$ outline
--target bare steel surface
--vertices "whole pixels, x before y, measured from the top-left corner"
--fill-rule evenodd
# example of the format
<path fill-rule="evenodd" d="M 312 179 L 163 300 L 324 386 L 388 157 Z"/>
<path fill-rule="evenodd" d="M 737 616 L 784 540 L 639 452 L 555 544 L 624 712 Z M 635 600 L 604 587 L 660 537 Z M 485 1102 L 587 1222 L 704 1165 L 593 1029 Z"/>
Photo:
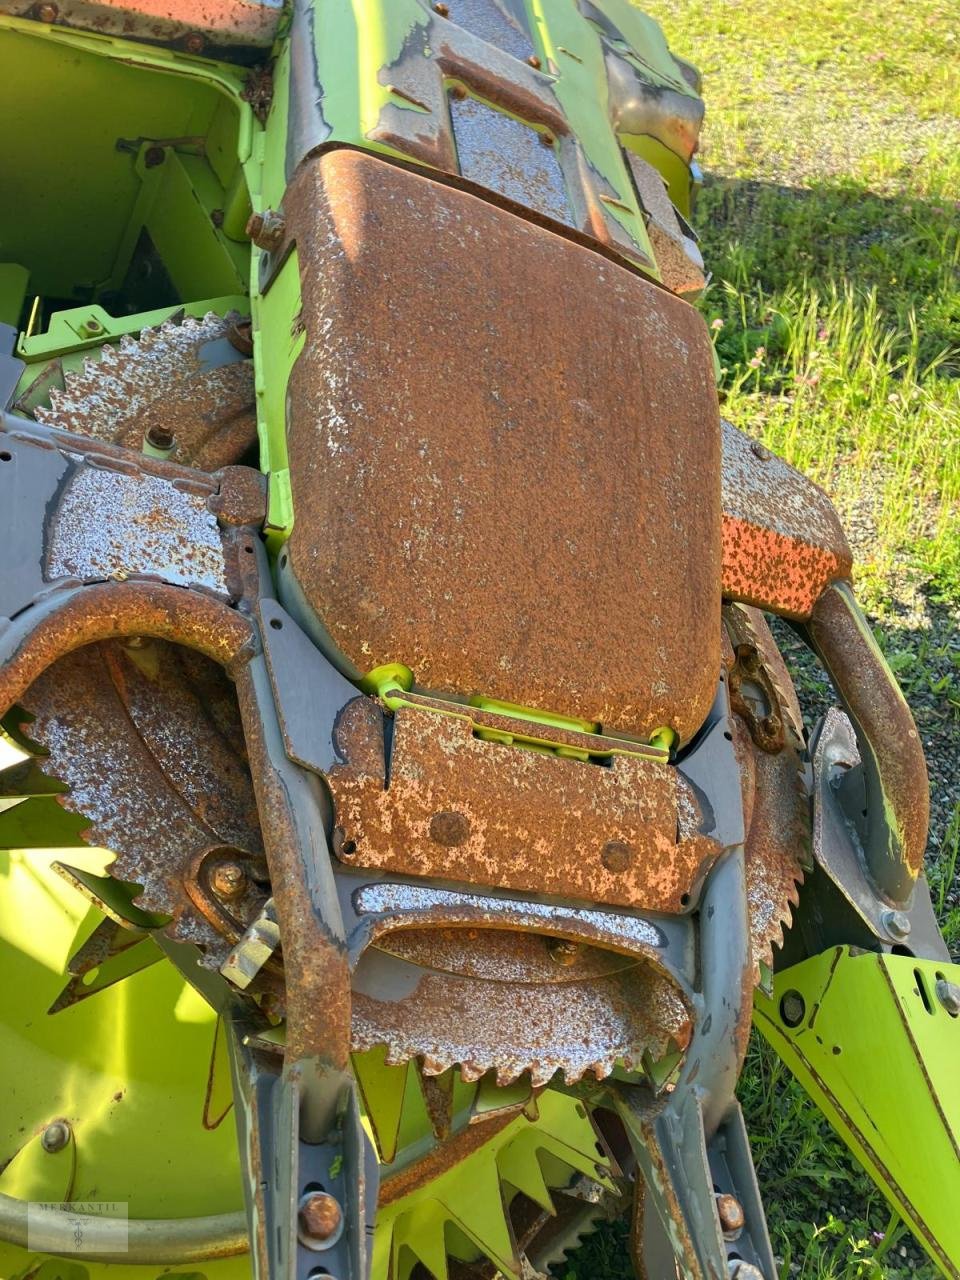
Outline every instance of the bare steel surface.
<path fill-rule="evenodd" d="M 385 778 L 382 711 L 371 699 L 357 698 L 343 711 L 335 733 L 344 762 L 328 775 L 335 806 L 335 851 L 351 865 L 672 913 L 688 905 L 720 850 L 718 844 L 695 831 L 681 832 L 678 793 L 689 786 L 670 765 L 620 755 L 607 767 L 474 738 L 470 721 L 402 706 L 395 714 L 389 786 Z M 691 789 L 684 804 L 697 806 Z"/>
<path fill-rule="evenodd" d="M 700 726 L 712 699 L 719 665 L 719 432 L 710 353 L 704 323 L 686 304 L 582 248 L 471 196 L 359 153 L 336 150 L 302 166 L 285 200 L 288 227 L 298 243 L 307 344 L 291 376 L 289 449 L 296 521 L 288 549 L 293 570 L 333 644 L 359 672 L 397 660 L 412 668 L 419 687 L 434 693 L 482 694 L 583 719 L 641 738 L 668 724 L 686 739 Z"/>
<path fill-rule="evenodd" d="M 82 369 L 66 373 L 64 390 L 51 390 L 51 408 L 37 407 L 36 420 L 55 427 L 119 444 L 139 452 L 146 433 L 155 427 L 171 433 L 175 439 L 171 460 L 210 471 L 236 462 L 256 440 L 256 427 L 252 362 L 237 359 L 225 364 L 213 344 L 226 344 L 237 314 L 221 317 L 209 312 L 203 319 L 188 317 L 143 330 L 139 339 L 124 336 L 117 345 L 104 344 L 97 357 L 86 360 Z"/>
<path fill-rule="evenodd" d="M 198 943 L 221 961 L 229 949 L 228 941 L 195 910 L 185 885 L 205 849 L 228 845 L 256 857 L 262 853 L 256 809 L 232 690 L 219 665 L 159 640 L 132 648 L 119 642 L 91 645 L 65 657 L 46 670 L 20 700 L 33 719 L 26 728 L 31 738 L 50 753 L 41 763 L 45 771 L 70 786 L 61 803 L 91 821 L 84 839 L 116 851 L 112 875 L 144 886 L 137 902 L 143 909 L 173 916 L 171 936 Z M 233 898 L 224 925 L 237 927 L 256 906 L 248 884 Z"/>
<path fill-rule="evenodd" d="M 60 498 L 52 523 L 52 535 L 47 554 L 46 576 L 50 581 L 62 577 L 94 580 L 153 574 L 170 583 L 182 586 L 200 586 L 225 597 L 229 595 L 222 543 L 216 516 L 210 513 L 204 495 L 186 492 L 168 480 L 144 474 L 131 475 L 86 465 L 75 470 Z"/>
<path fill-rule="evenodd" d="M 821 593 L 833 580 L 850 578 L 853 558 L 834 507 L 821 489 L 724 420 L 723 425 L 723 540 L 722 589 L 724 596 L 797 619 L 807 618 Z"/>

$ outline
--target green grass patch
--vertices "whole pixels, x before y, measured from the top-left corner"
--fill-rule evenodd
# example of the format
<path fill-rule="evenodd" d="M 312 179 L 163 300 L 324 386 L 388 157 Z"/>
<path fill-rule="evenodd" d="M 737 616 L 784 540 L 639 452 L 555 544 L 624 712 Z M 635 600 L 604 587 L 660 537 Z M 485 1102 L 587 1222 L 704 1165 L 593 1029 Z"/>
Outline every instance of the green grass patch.
<path fill-rule="evenodd" d="M 827 488 L 846 522 L 857 554 L 857 589 L 914 710 L 931 763 L 934 808 L 929 875 L 933 897 L 950 947 L 960 948 L 960 899 L 956 890 L 960 841 L 960 654 L 956 626 L 960 613 L 960 115 L 960 43 L 955 6 L 943 0 L 865 7 L 850 0 L 661 0 L 644 6 L 663 24 L 673 50 L 701 67 L 708 115 L 699 159 L 707 177 L 694 216 L 711 282 L 701 304 L 719 352 L 723 413 Z M 740 1087 L 774 1245 L 784 1280 L 895 1280 L 906 1275 L 931 1280 L 938 1275 L 776 1056 L 755 1037 Z M 554 1273 L 565 1280 L 616 1280 L 630 1275 L 624 1230 L 605 1227 Z M 794 652 L 799 694 L 818 715 L 830 697 L 821 673 Z"/>

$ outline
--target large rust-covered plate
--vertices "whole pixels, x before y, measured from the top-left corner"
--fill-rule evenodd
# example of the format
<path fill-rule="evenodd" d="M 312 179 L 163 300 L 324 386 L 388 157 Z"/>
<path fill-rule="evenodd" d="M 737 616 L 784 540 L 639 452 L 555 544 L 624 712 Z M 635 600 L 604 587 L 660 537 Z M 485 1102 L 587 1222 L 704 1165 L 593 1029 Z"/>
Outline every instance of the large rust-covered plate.
<path fill-rule="evenodd" d="M 686 739 L 701 725 L 714 694 L 719 667 L 720 431 L 709 340 L 702 320 L 688 304 L 595 253 L 479 198 L 365 154 L 336 149 L 302 165 L 283 204 L 300 263 L 306 344 L 290 380 L 288 439 L 295 522 L 289 545 L 290 566 L 340 662 L 356 675 L 395 661 L 412 668 L 418 687 L 437 693 L 488 697 L 568 715 L 640 738 L 667 724 Z"/>

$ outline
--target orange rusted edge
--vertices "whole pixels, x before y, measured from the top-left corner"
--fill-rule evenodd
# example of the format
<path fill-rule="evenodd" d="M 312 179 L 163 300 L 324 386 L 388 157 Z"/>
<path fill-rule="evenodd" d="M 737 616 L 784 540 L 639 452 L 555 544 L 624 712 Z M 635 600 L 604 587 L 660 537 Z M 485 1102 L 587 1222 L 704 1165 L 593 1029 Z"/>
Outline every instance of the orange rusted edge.
<path fill-rule="evenodd" d="M 230 607 L 202 593 L 163 584 L 133 581 L 124 583 L 90 585 L 63 597 L 63 601 L 37 619 L 38 605 L 25 611 L 12 623 L 4 639 L 14 641 L 9 659 L 0 666 L 0 711 L 5 712 L 49 665 L 64 655 L 87 644 L 132 635 L 145 635 L 186 645 L 217 661 L 232 675 L 256 652 L 256 634 L 252 622 Z"/>

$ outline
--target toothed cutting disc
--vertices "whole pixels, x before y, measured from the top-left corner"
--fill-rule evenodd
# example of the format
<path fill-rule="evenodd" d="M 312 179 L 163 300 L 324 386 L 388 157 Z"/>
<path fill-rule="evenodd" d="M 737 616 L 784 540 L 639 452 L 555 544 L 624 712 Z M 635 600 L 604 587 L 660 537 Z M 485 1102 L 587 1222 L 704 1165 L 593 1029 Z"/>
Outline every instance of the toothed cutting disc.
<path fill-rule="evenodd" d="M 105 344 L 77 370 L 65 373 L 63 389 L 50 390 L 51 407 L 37 407 L 36 419 L 47 425 L 140 450 L 149 430 L 159 428 L 174 436 L 173 461 L 211 471 L 237 461 L 256 440 L 253 366 L 228 338 L 240 319 L 235 313 L 222 317 L 210 312 L 201 319 L 186 317 L 143 330 L 138 340 L 125 335 L 117 345 Z"/>

